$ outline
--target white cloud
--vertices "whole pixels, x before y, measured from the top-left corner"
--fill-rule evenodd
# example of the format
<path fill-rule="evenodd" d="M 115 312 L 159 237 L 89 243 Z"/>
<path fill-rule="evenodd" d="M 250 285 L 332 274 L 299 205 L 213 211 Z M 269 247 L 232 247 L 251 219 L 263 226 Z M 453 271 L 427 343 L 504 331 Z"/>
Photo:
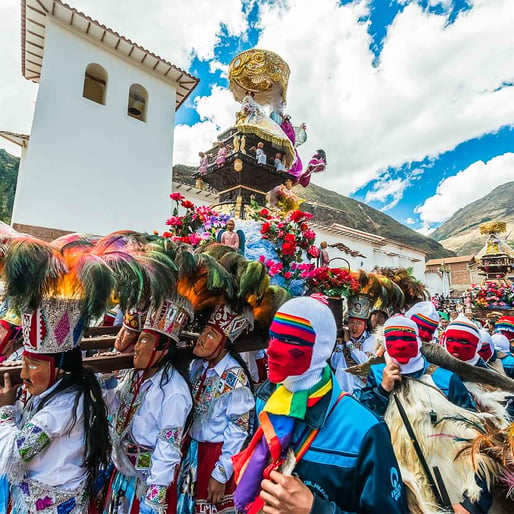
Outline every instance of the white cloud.
<path fill-rule="evenodd" d="M 201 121 L 192 126 L 182 125 L 178 125 L 175 130 L 174 143 L 174 152 L 173 159 L 174 163 L 193 165 L 198 165 L 199 160 L 198 155 L 198 151 L 209 149 L 214 141 L 216 141 L 216 136 L 220 129 L 228 128 L 234 122 L 234 114 L 238 110 L 239 106 L 233 98 L 231 93 L 225 89 L 216 86 L 211 89 L 211 95 L 203 97 L 198 97 L 194 100 L 197 111 L 200 115 Z"/>
<path fill-rule="evenodd" d="M 210 72 L 214 74 L 218 71 L 220 71 L 220 77 L 223 78 L 228 79 L 228 65 L 226 65 L 218 61 L 211 61 L 209 65 L 209 68 Z"/>
<path fill-rule="evenodd" d="M 409 225 L 413 225 L 416 224 L 416 220 L 414 219 L 415 218 L 409 217 L 405 219 L 404 222 Z"/>
<path fill-rule="evenodd" d="M 384 203 L 389 200 L 389 203 L 380 210 L 386 211 L 396 206 L 402 197 L 405 190 L 410 184 L 410 178 L 401 179 L 399 178 L 391 179 L 387 174 L 383 177 L 382 177 L 374 184 L 372 189 L 366 193 L 365 200 L 367 202 L 376 201 Z"/>
<path fill-rule="evenodd" d="M 313 10 L 311 2 L 292 0 L 260 6 L 262 31 L 259 47 L 272 49 L 284 57 L 291 67 L 288 97 L 288 110 L 296 123 L 307 122 L 309 139 L 300 151 L 305 160 L 320 146 L 326 150 L 329 164 L 327 172 L 314 177 L 314 182 L 343 193 L 351 192 L 379 176 L 381 170 L 449 151 L 462 142 L 514 123 L 514 86 L 495 91 L 502 82 L 514 81 L 514 30 L 514 4 L 508 0 L 476 0 L 472 9 L 461 13 L 454 24 L 447 25 L 447 17 L 427 13 L 416 2 L 406 6 L 388 29 L 378 67 L 374 68 L 367 23 L 360 21 L 369 8 L 366 1 L 341 6 L 337 1 L 319 0 Z"/>
<path fill-rule="evenodd" d="M 415 212 L 419 214 L 421 219 L 425 226 L 441 222 L 449 218 L 459 209 L 476 200 L 480 199 L 498 186 L 514 179 L 514 153 L 506 153 L 492 159 L 485 163 L 481 161 L 475 162 L 464 170 L 442 181 L 437 188 L 435 195 L 430 197 L 420 206 L 416 207 Z"/>
<path fill-rule="evenodd" d="M 430 234 L 436 229 L 427 225 L 425 225 L 420 228 L 414 230 L 417 230 L 415 231 L 425 236 L 430 236 Z"/>

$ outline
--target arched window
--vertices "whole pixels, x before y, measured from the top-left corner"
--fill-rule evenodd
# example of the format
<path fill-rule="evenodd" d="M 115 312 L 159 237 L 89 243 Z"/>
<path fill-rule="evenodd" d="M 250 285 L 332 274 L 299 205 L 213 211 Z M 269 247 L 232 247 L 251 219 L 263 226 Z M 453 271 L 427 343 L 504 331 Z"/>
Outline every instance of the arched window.
<path fill-rule="evenodd" d="M 105 105 L 108 75 L 105 69 L 97 63 L 89 63 L 85 72 L 83 90 L 83 97 L 100 104 Z"/>
<path fill-rule="evenodd" d="M 132 117 L 144 122 L 146 122 L 146 118 L 148 101 L 148 95 L 147 91 L 144 87 L 139 84 L 132 84 L 129 91 L 128 106 L 127 114 Z"/>

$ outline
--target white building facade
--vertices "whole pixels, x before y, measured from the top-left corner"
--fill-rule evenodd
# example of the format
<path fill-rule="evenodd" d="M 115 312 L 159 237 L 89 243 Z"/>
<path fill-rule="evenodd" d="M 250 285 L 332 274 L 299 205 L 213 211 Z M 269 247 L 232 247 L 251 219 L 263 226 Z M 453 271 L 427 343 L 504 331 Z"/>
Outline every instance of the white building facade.
<path fill-rule="evenodd" d="M 127 228 L 144 231 L 151 231 L 162 224 L 170 212 L 171 173 L 175 112 L 198 82 L 194 77 L 97 22 L 57 0 L 25 0 L 22 4 L 22 67 L 25 78 L 39 82 L 39 86 L 29 144 L 21 161 L 12 219 L 13 226 L 22 225 L 101 234 Z"/>
<path fill-rule="evenodd" d="M 311 224 L 313 229 L 317 233 L 316 242 L 318 248 L 322 241 L 327 241 L 329 255 L 332 261 L 330 266 L 345 266 L 343 259 L 349 263 L 351 269 L 362 269 L 369 272 L 376 267 L 411 268 L 413 276 L 424 283 L 425 277 L 425 253 L 417 249 L 386 238 L 381 236 L 334 223 L 330 226 Z M 342 242 L 354 255 L 331 245 L 336 245 Z"/>

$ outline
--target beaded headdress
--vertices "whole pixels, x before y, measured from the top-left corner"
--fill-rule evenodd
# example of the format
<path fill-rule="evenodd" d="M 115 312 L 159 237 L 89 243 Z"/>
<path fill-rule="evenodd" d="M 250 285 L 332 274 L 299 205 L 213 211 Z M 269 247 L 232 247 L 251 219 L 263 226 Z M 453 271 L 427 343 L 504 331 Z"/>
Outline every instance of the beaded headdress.
<path fill-rule="evenodd" d="M 169 337 L 178 343 L 180 338 L 180 334 L 193 316 L 193 312 L 192 307 L 188 300 L 180 296 L 176 295 L 167 299 L 156 305 L 152 305 L 148 311 L 144 325 L 144 330 L 151 330 L 160 333 Z"/>

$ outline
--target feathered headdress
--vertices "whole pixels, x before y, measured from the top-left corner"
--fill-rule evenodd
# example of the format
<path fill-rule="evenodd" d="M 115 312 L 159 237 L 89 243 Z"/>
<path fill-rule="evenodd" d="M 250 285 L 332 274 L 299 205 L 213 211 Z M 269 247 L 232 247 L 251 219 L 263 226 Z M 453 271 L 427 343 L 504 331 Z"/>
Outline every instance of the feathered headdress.
<path fill-rule="evenodd" d="M 215 303 L 203 302 L 209 306 L 218 308 L 219 304 L 227 304 L 230 312 L 234 314 L 234 319 L 241 315 L 249 319 L 253 318 L 253 324 L 258 332 L 266 332 L 276 311 L 289 297 L 289 293 L 283 288 L 276 286 L 270 286 L 269 279 L 266 268 L 261 262 L 248 260 L 238 252 L 229 247 L 215 243 L 203 246 L 195 255 L 196 258 L 212 260 L 216 263 L 219 275 L 224 277 L 231 286 L 219 294 L 211 296 Z M 237 337 L 243 332 L 239 330 Z"/>
<path fill-rule="evenodd" d="M 22 320 L 24 344 L 30 351 L 37 353 L 58 353 L 70 350 L 78 346 L 83 328 L 90 318 L 100 316 L 104 311 L 114 285 L 113 273 L 101 258 L 88 251 L 60 251 L 49 244 L 34 238 L 24 237 L 12 241 L 6 254 L 4 275 L 6 283 L 6 295 L 13 306 L 22 312 Z"/>
<path fill-rule="evenodd" d="M 375 272 L 387 278 L 396 284 L 401 290 L 404 296 L 404 303 L 406 308 L 410 308 L 414 304 L 421 301 L 429 300 L 430 296 L 424 284 L 414 277 L 409 269 L 403 268 L 386 268 L 376 268 Z"/>

